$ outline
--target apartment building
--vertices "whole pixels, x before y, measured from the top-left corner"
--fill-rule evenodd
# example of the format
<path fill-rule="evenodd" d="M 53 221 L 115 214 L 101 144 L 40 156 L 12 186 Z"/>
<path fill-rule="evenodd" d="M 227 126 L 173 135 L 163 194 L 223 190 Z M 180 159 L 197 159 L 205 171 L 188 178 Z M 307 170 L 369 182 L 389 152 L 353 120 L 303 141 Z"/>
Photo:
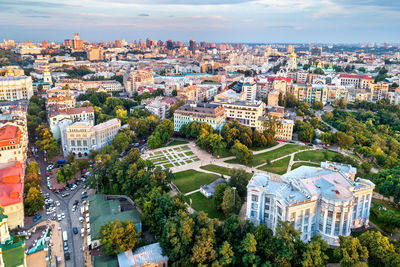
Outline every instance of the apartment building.
<path fill-rule="evenodd" d="M 247 204 L 246 217 L 256 225 L 263 223 L 275 233 L 278 221 L 290 221 L 297 230 L 301 231 L 301 239 L 307 243 L 315 235 L 319 235 L 332 246 L 339 246 L 339 236 L 347 236 L 351 234 L 351 229 L 368 226 L 372 193 L 375 186 L 371 181 L 359 178 L 355 179 L 356 169 L 349 165 L 330 162 L 321 162 L 321 167 L 302 166 L 282 176 L 282 181 L 273 180 L 268 175 L 261 173 L 254 174 L 247 186 Z"/>
<path fill-rule="evenodd" d="M 137 92 L 139 87 L 155 86 L 154 85 L 154 78 L 153 73 L 144 70 L 140 70 L 138 71 L 134 71 L 125 73 L 123 77 L 123 81 L 125 89 L 129 97 L 132 97 L 135 92 Z"/>
<path fill-rule="evenodd" d="M 161 119 L 159 120 L 164 120 L 168 115 L 169 107 L 170 109 L 170 104 L 163 102 L 159 99 L 156 99 L 144 107 L 148 110 L 153 114 L 159 117 Z"/>
<path fill-rule="evenodd" d="M 370 76 L 369 75 L 349 74 L 340 74 L 338 78 L 339 78 L 339 85 L 345 86 L 348 85 L 355 85 L 353 86 L 357 89 L 368 89 L 370 84 L 374 83 L 374 79 Z"/>
<path fill-rule="evenodd" d="M 371 93 L 370 100 L 368 101 L 375 102 L 376 102 L 385 98 L 389 90 L 389 83 L 385 82 L 380 82 L 378 83 L 370 83 L 369 85 L 370 95 Z"/>
<path fill-rule="evenodd" d="M 265 109 L 265 104 L 261 101 L 236 101 L 232 102 L 221 102 L 222 106 L 224 107 L 227 120 L 238 120 L 241 124 L 254 129 L 258 126 L 258 119 L 264 115 Z"/>
<path fill-rule="evenodd" d="M 23 132 L 19 127 L 14 125 L 7 124 L 0 127 L 0 163 L 7 163 L 15 161 L 25 162 L 26 158 L 27 140 L 24 140 Z"/>
<path fill-rule="evenodd" d="M 242 92 L 245 96 L 247 101 L 255 101 L 257 96 L 257 86 L 255 82 L 251 83 L 249 82 L 245 82 L 247 83 L 244 83 L 242 88 Z"/>
<path fill-rule="evenodd" d="M 13 70 L 10 68 L 7 72 L 5 76 L 0 76 L 0 101 L 12 101 L 24 99 L 28 100 L 32 97 L 33 93 L 32 80 L 30 76 L 16 76 Z"/>
<path fill-rule="evenodd" d="M 57 95 L 52 97 L 48 97 L 46 103 L 47 108 L 49 109 L 53 107 L 55 107 L 58 109 L 66 109 L 75 107 L 76 103 L 75 96 L 72 94 L 59 94 Z"/>
<path fill-rule="evenodd" d="M 95 125 L 95 119 L 94 110 L 92 106 L 87 106 L 89 107 L 84 107 L 64 109 L 59 110 L 57 109 L 51 109 L 48 115 L 48 120 L 51 133 L 52 131 L 53 136 L 56 140 L 60 140 L 61 137 L 59 123 L 65 119 L 69 119 L 73 122 L 84 121 L 91 121 Z"/>
<path fill-rule="evenodd" d="M 206 97 L 206 90 L 203 90 L 205 89 L 195 85 L 191 85 L 193 86 L 188 86 L 178 91 L 178 96 L 182 96 L 181 95 L 185 96 L 187 100 L 197 102 L 202 102 Z"/>
<path fill-rule="evenodd" d="M 187 124 L 194 121 L 201 123 L 205 122 L 212 126 L 214 130 L 221 129 L 225 123 L 225 117 L 225 111 L 222 105 L 216 104 L 208 104 L 199 103 L 195 104 L 191 104 L 182 106 L 175 110 L 174 115 L 174 131 L 179 131 L 183 124 Z"/>
<path fill-rule="evenodd" d="M 4 214 L 8 216 L 8 225 L 10 229 L 14 229 L 20 227 L 24 227 L 24 208 L 23 203 L 24 181 L 24 164 L 18 161 L 3 163 L 0 164 L 0 205 L 4 210 Z"/>
<path fill-rule="evenodd" d="M 91 121 L 85 121 L 73 122 L 69 119 L 62 120 L 59 124 L 61 136 L 62 147 L 64 156 L 67 156 L 71 152 L 78 157 L 87 157 L 91 150 L 98 150 L 111 143 L 111 142 L 121 127 L 121 121 L 115 118 L 94 126 Z"/>

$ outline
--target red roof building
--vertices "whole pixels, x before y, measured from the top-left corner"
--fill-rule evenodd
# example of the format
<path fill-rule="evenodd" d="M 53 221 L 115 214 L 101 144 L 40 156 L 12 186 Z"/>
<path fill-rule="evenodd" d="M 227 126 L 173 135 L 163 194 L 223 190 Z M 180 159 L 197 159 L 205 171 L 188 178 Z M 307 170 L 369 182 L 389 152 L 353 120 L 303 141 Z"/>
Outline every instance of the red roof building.
<path fill-rule="evenodd" d="M 22 202 L 23 197 L 24 177 L 24 167 L 22 163 L 17 161 L 11 166 L 1 169 L 0 170 L 0 205 L 4 207 Z"/>

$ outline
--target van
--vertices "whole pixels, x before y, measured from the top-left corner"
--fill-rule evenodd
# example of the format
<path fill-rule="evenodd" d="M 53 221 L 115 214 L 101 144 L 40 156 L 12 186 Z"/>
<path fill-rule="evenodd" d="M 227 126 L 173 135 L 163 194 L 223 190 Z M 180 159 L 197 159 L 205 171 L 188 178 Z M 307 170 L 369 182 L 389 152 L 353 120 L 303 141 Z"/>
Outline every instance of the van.
<path fill-rule="evenodd" d="M 67 241 L 68 240 L 68 236 L 67 231 L 63 231 L 63 241 Z"/>

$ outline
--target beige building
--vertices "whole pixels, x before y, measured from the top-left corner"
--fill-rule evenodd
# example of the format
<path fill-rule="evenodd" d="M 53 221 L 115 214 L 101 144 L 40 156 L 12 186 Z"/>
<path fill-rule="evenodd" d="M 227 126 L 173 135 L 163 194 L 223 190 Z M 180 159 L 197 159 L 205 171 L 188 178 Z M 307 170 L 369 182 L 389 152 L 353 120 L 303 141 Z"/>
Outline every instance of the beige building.
<path fill-rule="evenodd" d="M 64 109 L 71 108 L 75 107 L 76 103 L 75 96 L 72 94 L 60 94 L 53 97 L 48 97 L 46 103 L 47 108 L 50 109 L 51 107 L 55 107 L 58 109 Z"/>
<path fill-rule="evenodd" d="M 10 68 L 7 72 L 5 76 L 0 76 L 0 101 L 11 101 L 25 99 L 30 99 L 33 94 L 32 81 L 31 76 L 16 76 L 14 72 Z"/>
<path fill-rule="evenodd" d="M 225 111 L 222 105 L 216 104 L 203 104 L 197 103 L 199 104 L 194 104 L 186 105 L 179 107 L 174 113 L 174 131 L 178 132 L 182 126 L 182 125 L 187 124 L 194 121 L 201 123 L 205 122 L 212 126 L 214 130 L 222 129 L 225 122 L 225 117 Z"/>
<path fill-rule="evenodd" d="M 389 90 L 389 83 L 384 82 L 381 82 L 377 83 L 371 83 L 369 84 L 369 88 L 371 96 L 370 101 L 372 102 L 376 102 L 385 98 Z"/>
<path fill-rule="evenodd" d="M 98 150 L 111 143 L 111 142 L 121 127 L 121 121 L 115 118 L 94 126 L 92 121 L 82 121 L 73 123 L 72 120 L 68 119 L 63 120 L 59 123 L 63 153 L 65 157 L 71 152 L 78 157 L 87 157 L 90 153 L 91 150 Z"/>
<path fill-rule="evenodd" d="M 87 52 L 88 58 L 91 61 L 99 61 L 103 60 L 103 48 L 101 47 L 91 47 L 89 51 Z"/>
<path fill-rule="evenodd" d="M 178 91 L 178 96 L 182 96 L 181 95 L 185 96 L 187 100 L 196 102 L 200 102 L 204 100 L 206 96 L 206 91 L 205 89 L 195 85 L 193 85 L 191 86 L 185 87 Z"/>
<path fill-rule="evenodd" d="M 258 126 L 258 119 L 264 115 L 265 109 L 265 104 L 261 101 L 237 101 L 233 102 L 223 102 L 221 103 L 225 110 L 227 120 L 238 120 L 241 124 L 254 129 Z"/>
<path fill-rule="evenodd" d="M 132 97 L 135 92 L 137 92 L 139 87 L 155 86 L 154 85 L 154 78 L 153 73 L 144 70 L 140 70 L 138 71 L 128 72 L 124 74 L 123 80 L 125 89 L 130 98 L 131 97 Z"/>

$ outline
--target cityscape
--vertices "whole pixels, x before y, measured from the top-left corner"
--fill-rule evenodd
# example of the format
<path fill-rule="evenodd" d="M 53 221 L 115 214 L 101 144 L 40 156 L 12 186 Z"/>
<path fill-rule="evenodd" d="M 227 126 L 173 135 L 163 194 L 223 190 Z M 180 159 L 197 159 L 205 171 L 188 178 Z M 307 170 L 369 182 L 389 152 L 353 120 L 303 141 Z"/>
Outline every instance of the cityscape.
<path fill-rule="evenodd" d="M 252 29 L 240 39 L 240 32 L 223 42 L 217 33 L 230 23 L 215 11 L 194 21 L 193 8 L 201 14 L 211 6 L 244 21 L 252 9 L 256 21 L 263 11 L 255 11 L 258 4 L 268 5 L 267 1 L 228 1 L 185 3 L 181 1 L 139 1 L 135 4 L 124 1 L 100 1 L 90 14 L 81 12 L 79 16 L 101 16 L 108 25 L 102 33 L 72 24 L 68 34 L 47 32 L 32 37 L 22 29 L 35 29 L 41 19 L 58 24 L 64 17 L 56 18 L 58 9 L 73 10 L 94 0 L 62 4 L 53 2 L 9 1 L 0 4 L 12 12 L 34 2 L 33 11 L 42 11 L 23 21 L 32 21 L 32 25 L 15 24 L 16 30 L 0 25 L 0 70 L 0 267 L 39 266 L 83 267 L 180 266 L 307 266 L 400 266 L 400 43 L 395 40 L 375 40 L 383 33 L 371 28 L 370 40 L 363 41 L 354 36 L 354 41 L 327 40 L 325 34 L 313 41 L 279 33 L 275 36 L 254 37 Z M 147 36 L 135 29 L 126 38 L 110 39 L 113 34 L 125 34 L 118 25 L 112 34 L 110 17 L 119 12 L 121 23 L 126 23 L 122 7 L 137 9 L 135 16 L 145 20 L 163 14 L 174 20 L 183 12 L 191 16 L 187 26 L 194 28 L 192 33 L 178 26 L 158 36 L 149 25 Z M 335 15 L 340 25 L 338 12 L 361 4 L 330 3 L 315 16 Z M 376 4 L 379 23 L 387 6 Z M 201 35 L 215 19 L 220 27 L 210 27 L 210 35 Z M 307 3 L 296 3 L 304 13 L 309 12 Z M 236 8 L 249 5 L 242 15 Z M 275 4 L 271 4 L 272 12 L 280 12 Z M 376 6 L 367 1 L 365 10 Z M 204 19 L 204 29 L 195 23 Z M 398 5 L 390 13 L 397 14 Z M 10 22 L 21 16 L 15 14 Z"/>

